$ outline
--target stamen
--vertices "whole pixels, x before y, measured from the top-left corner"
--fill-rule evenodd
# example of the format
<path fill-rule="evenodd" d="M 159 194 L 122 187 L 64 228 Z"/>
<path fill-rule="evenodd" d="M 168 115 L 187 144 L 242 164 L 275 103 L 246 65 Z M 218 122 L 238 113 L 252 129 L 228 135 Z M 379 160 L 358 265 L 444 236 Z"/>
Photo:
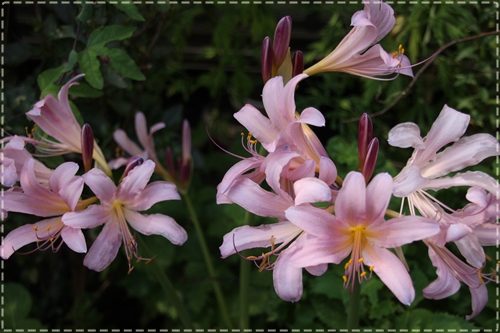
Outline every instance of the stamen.
<path fill-rule="evenodd" d="M 342 276 L 343 282 L 346 283 L 348 279 L 347 280 L 347 276 L 343 275 L 345 276 Z"/>

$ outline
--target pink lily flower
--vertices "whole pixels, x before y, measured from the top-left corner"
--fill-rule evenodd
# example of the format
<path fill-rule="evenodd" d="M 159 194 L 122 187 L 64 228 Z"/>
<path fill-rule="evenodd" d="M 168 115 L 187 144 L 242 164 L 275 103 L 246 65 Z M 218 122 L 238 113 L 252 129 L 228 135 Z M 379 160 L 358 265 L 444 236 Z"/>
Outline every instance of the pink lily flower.
<path fill-rule="evenodd" d="M 144 160 L 151 159 L 158 167 L 160 164 L 157 157 L 152 135 L 157 131 L 164 128 L 165 124 L 162 122 L 154 124 L 148 132 L 146 118 L 143 112 L 137 112 L 135 116 L 135 124 L 136 134 L 142 148 L 132 141 L 122 129 L 118 129 L 113 133 L 113 137 L 116 143 L 131 156 L 137 156 L 143 158 Z M 108 163 L 113 170 L 127 164 L 128 160 L 127 158 L 119 158 Z"/>
<path fill-rule="evenodd" d="M 392 188 L 392 177 L 388 174 L 379 174 L 366 186 L 364 176 L 357 172 L 351 172 L 346 177 L 335 202 L 335 215 L 314 206 L 296 206 L 286 209 L 286 216 L 289 221 L 301 228 L 306 232 L 295 244 L 294 248 L 278 259 L 275 266 L 275 289 L 280 297 L 289 301 L 300 300 L 302 287 L 302 267 L 333 263 L 337 264 L 350 255 L 350 259 L 345 265 L 344 288 L 351 284 L 351 292 L 355 282 L 360 283 L 374 272 L 404 305 L 410 305 L 414 298 L 414 290 L 411 279 L 403 263 L 391 252 L 386 248 L 395 248 L 436 234 L 439 230 L 439 225 L 433 220 L 415 216 L 408 216 L 384 220 L 384 216 L 391 196 Z"/>
<path fill-rule="evenodd" d="M 138 212 L 148 209 L 157 202 L 168 200 L 179 200 L 180 197 L 176 190 L 175 185 L 164 181 L 157 181 L 147 185 L 155 167 L 155 162 L 148 160 L 131 170 L 123 179 L 118 187 L 100 170 L 94 168 L 82 176 L 85 182 L 100 200 L 100 205 L 92 205 L 83 211 L 66 214 L 63 218 L 64 223 L 75 228 L 93 228 L 103 224 L 103 229 L 89 250 L 84 260 L 84 265 L 93 270 L 98 271 L 104 270 L 115 258 L 122 242 L 129 262 L 129 271 L 134 268 L 130 264 L 133 257 L 140 259 L 135 238 L 131 233 L 128 224 L 144 235 L 158 234 L 163 236 L 176 245 L 182 245 L 187 239 L 186 231 L 169 216 L 158 214 L 144 215 Z"/>
<path fill-rule="evenodd" d="M 395 23 L 394 11 L 389 5 L 383 2 L 375 0 L 365 1 L 364 10 L 356 12 L 352 17 L 351 24 L 354 27 L 331 53 L 322 60 L 311 67 L 307 68 L 304 73 L 311 75 L 323 72 L 343 72 L 376 80 L 375 76 L 392 74 L 395 73 L 413 76 L 409 59 L 404 54 L 404 50 L 401 45 L 398 50 L 391 54 L 385 51 L 379 44 L 375 45 L 380 40 L 391 31 Z"/>
<path fill-rule="evenodd" d="M 0 179 L 2 185 L 10 187 L 14 186 L 19 180 L 21 171 L 27 160 L 34 157 L 25 149 L 25 142 L 21 137 L 13 136 L 10 141 L 6 144 L 4 148 L 0 150 L 0 165 L 4 166 L 0 170 Z M 44 164 L 37 160 L 34 160 L 34 170 L 37 181 L 44 185 L 48 185 L 49 178 L 53 171 L 45 166 Z"/>
<path fill-rule="evenodd" d="M 66 225 L 61 221 L 65 214 L 84 208 L 89 203 L 79 200 L 83 187 L 83 179 L 75 175 L 78 169 L 78 164 L 71 162 L 64 163 L 54 170 L 48 181 L 48 187 L 41 185 L 35 175 L 35 160 L 31 158 L 25 162 L 20 175 L 20 182 L 22 191 L 5 191 L 2 199 L 7 211 L 36 215 L 42 217 L 51 217 L 32 224 L 24 225 L 14 230 L 7 235 L 0 247 L 0 254 L 3 259 L 7 259 L 17 250 L 27 244 L 37 242 L 37 249 L 43 250 L 50 247 L 54 252 L 58 250 L 64 241 L 73 251 L 81 253 L 86 252 L 86 244 L 82 231 L 78 228 L 74 228 Z M 56 241 L 61 237 L 62 241 L 57 245 Z"/>

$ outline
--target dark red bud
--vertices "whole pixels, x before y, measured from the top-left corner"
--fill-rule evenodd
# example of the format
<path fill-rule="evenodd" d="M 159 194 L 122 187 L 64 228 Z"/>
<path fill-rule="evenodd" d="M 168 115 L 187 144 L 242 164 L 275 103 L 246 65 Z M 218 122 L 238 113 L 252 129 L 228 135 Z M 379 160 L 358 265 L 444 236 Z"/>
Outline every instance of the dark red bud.
<path fill-rule="evenodd" d="M 83 126 L 81 132 L 81 146 L 82 156 L 84 167 L 85 172 L 88 172 L 91 168 L 93 159 L 94 143 L 94 139 L 93 132 L 90 125 L 86 123 Z"/>
<path fill-rule="evenodd" d="M 263 82 L 266 83 L 272 76 L 273 54 L 273 50 L 271 44 L 271 40 L 269 37 L 265 37 L 262 44 L 261 57 L 261 67 Z"/>
<path fill-rule="evenodd" d="M 286 16 L 278 22 L 275 32 L 273 41 L 274 61 L 275 68 L 279 68 L 285 59 L 288 52 L 290 42 L 292 26 L 292 20 L 290 16 Z"/>
<path fill-rule="evenodd" d="M 377 159 L 379 147 L 379 142 L 377 138 L 373 138 L 370 142 L 367 148 L 366 158 L 365 163 L 362 170 L 362 173 L 365 179 L 366 183 L 368 183 L 373 174 L 375 167 Z"/>
<path fill-rule="evenodd" d="M 170 147 L 167 147 L 166 150 L 166 162 L 168 171 L 174 180 L 176 177 L 176 170 L 173 155 L 172 151 Z"/>
<path fill-rule="evenodd" d="M 122 179 L 126 177 L 129 173 L 131 171 L 138 166 L 142 165 L 144 163 L 144 159 L 140 157 L 136 156 L 132 156 L 127 163 L 125 170 L 121 178 Z"/>
<path fill-rule="evenodd" d="M 358 153 L 359 165 L 358 169 L 360 172 L 363 168 L 368 148 L 368 145 L 372 139 L 373 135 L 373 125 L 371 119 L 365 112 L 361 118 L 359 123 L 358 138 Z"/>
<path fill-rule="evenodd" d="M 293 64 L 293 77 L 302 73 L 303 73 L 304 69 L 304 60 L 303 55 L 301 51 L 296 51 L 294 55 Z"/>

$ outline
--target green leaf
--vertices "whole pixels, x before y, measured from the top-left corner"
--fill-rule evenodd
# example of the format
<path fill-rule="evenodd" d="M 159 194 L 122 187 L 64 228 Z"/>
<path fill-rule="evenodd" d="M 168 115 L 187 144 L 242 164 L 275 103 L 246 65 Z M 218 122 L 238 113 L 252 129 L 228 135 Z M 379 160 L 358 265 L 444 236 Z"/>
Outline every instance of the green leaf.
<path fill-rule="evenodd" d="M 55 81 L 57 81 L 61 75 L 64 66 L 62 64 L 61 66 L 47 70 L 43 72 L 38 76 L 37 81 L 39 87 L 41 91 L 43 91 L 50 85 L 54 85 L 55 87 Z"/>
<path fill-rule="evenodd" d="M 114 4 L 115 7 L 120 10 L 124 12 L 131 18 L 135 20 L 141 21 L 145 21 L 144 17 L 140 14 L 136 6 L 132 3 L 128 4 Z"/>
<path fill-rule="evenodd" d="M 107 65 L 102 66 L 102 71 L 103 75 L 107 82 L 119 88 L 124 89 L 127 87 L 127 83 L 122 76 L 116 73 L 111 66 Z"/>
<path fill-rule="evenodd" d="M 73 69 L 73 68 L 76 63 L 77 57 L 77 53 L 75 50 L 71 50 L 70 54 L 69 55 L 68 62 L 64 68 L 63 67 L 62 72 L 67 72 Z"/>
<path fill-rule="evenodd" d="M 84 82 L 82 82 L 78 85 L 73 85 L 69 91 L 69 95 L 76 97 L 93 98 L 97 98 L 103 96 L 103 92 L 99 90 L 97 90 L 93 88 L 88 84 Z"/>
<path fill-rule="evenodd" d="M 92 32 L 88 39 L 87 46 L 90 50 L 94 46 L 101 47 L 108 43 L 112 41 L 122 40 L 131 37 L 136 28 L 132 26 L 112 25 L 113 26 L 108 26 L 99 28 Z"/>
<path fill-rule="evenodd" d="M 91 19 L 93 12 L 93 5 L 91 4 L 84 4 L 82 10 L 80 13 L 77 17 L 77 21 L 78 20 L 82 22 L 86 22 Z"/>
<path fill-rule="evenodd" d="M 132 58 L 124 51 L 120 49 L 116 48 L 107 48 L 103 47 L 98 50 L 108 57 L 112 68 L 119 74 L 134 80 L 142 81 L 146 79 Z"/>
<path fill-rule="evenodd" d="M 83 51 L 79 53 L 77 58 L 80 65 L 80 68 L 85 75 L 86 80 L 93 88 L 101 90 L 103 87 L 103 79 L 102 75 L 100 71 L 100 63 L 98 59 L 97 60 L 98 53 L 92 50 L 88 49 Z"/>

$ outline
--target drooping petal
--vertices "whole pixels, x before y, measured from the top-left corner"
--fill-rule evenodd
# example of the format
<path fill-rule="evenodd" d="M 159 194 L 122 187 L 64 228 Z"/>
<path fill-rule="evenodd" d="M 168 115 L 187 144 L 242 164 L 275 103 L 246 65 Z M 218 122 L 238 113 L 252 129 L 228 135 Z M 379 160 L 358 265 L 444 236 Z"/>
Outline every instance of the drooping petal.
<path fill-rule="evenodd" d="M 433 265 L 438 269 L 436 271 L 438 278 L 422 290 L 424 297 L 431 299 L 441 299 L 445 298 L 454 294 L 458 291 L 460 287 L 460 283 L 440 257 L 436 253 L 430 246 L 428 252 Z"/>
<path fill-rule="evenodd" d="M 500 225 L 496 223 L 483 223 L 473 229 L 473 232 L 482 246 L 498 246 L 500 243 Z"/>
<path fill-rule="evenodd" d="M 258 157 L 245 158 L 231 167 L 226 173 L 224 177 L 217 187 L 217 204 L 226 203 L 232 203 L 227 200 L 226 193 L 232 184 L 237 178 L 241 177 L 246 172 L 255 168 L 259 168 L 262 163 L 264 159 L 260 154 Z"/>
<path fill-rule="evenodd" d="M 37 241 L 38 239 L 37 235 L 33 228 L 34 228 L 35 224 L 26 224 L 15 229 L 8 234 L 4 239 L 0 247 L 0 256 L 5 260 L 9 258 L 13 253 L 22 247 L 26 245 Z"/>
<path fill-rule="evenodd" d="M 402 123 L 397 125 L 390 130 L 388 136 L 388 143 L 392 146 L 396 147 L 405 148 L 412 147 L 416 149 L 421 149 L 425 148 L 424 142 L 420 135 L 420 128 L 414 123 L 408 122 L 406 123 Z"/>
<path fill-rule="evenodd" d="M 302 278 L 302 269 L 289 264 L 287 255 L 288 249 L 282 252 L 275 263 L 273 274 L 274 288 L 279 297 L 286 301 L 295 302 L 300 300 L 303 291 Z"/>
<path fill-rule="evenodd" d="M 329 202 L 331 199 L 331 191 L 328 185 L 319 179 L 310 177 L 311 178 L 304 178 L 299 180 L 294 183 L 295 199 L 295 204 L 299 205 L 303 203 L 324 202 Z"/>
<path fill-rule="evenodd" d="M 149 135 L 147 127 L 146 117 L 145 117 L 144 113 L 140 112 L 137 112 L 135 116 L 135 128 L 137 137 L 142 146 L 146 151 L 149 144 Z"/>
<path fill-rule="evenodd" d="M 145 188 L 151 177 L 154 171 L 155 167 L 155 163 L 151 160 L 146 160 L 143 164 L 138 166 L 131 170 L 128 174 L 122 181 L 118 187 L 116 193 L 116 197 L 126 203 L 132 202 Z"/>
<path fill-rule="evenodd" d="M 469 264 L 477 268 L 481 268 L 485 262 L 485 254 L 483 249 L 478 239 L 475 235 L 468 235 L 456 241 L 455 242 L 461 254 L 462 254 Z"/>
<path fill-rule="evenodd" d="M 58 167 L 54 171 L 49 180 L 49 185 L 52 191 L 58 193 L 63 201 L 66 203 L 71 210 L 75 210 L 75 208 L 83 190 L 84 180 L 80 177 L 75 177 L 76 171 L 77 173 L 79 167 L 76 163 L 72 162 L 67 162 L 62 164 Z"/>
<path fill-rule="evenodd" d="M 92 228 L 111 221 L 113 214 L 113 208 L 111 207 L 100 205 L 91 205 L 82 211 L 78 212 L 70 212 L 63 215 L 62 220 L 64 224 L 72 227 L 81 229 Z"/>
<path fill-rule="evenodd" d="M 324 274 L 327 270 L 328 268 L 328 264 L 320 264 L 318 265 L 305 267 L 306 270 L 311 274 L 315 276 L 320 276 Z"/>
<path fill-rule="evenodd" d="M 223 243 L 220 247 L 221 257 L 225 258 L 240 251 L 253 248 L 266 248 L 272 246 L 271 238 L 273 238 L 275 244 L 279 244 L 285 241 L 301 232 L 301 230 L 291 223 L 287 221 L 270 224 L 262 225 L 256 227 L 246 226 L 239 227 L 224 235 Z"/>
<path fill-rule="evenodd" d="M 325 125 L 325 119 L 323 115 L 320 111 L 315 108 L 311 107 L 308 107 L 302 111 L 298 120 L 297 121 L 301 123 L 304 123 L 320 127 L 324 127 Z"/>
<path fill-rule="evenodd" d="M 315 174 L 316 164 L 313 160 L 308 159 L 293 170 L 283 173 L 282 172 L 282 177 L 288 179 L 292 181 L 297 181 L 304 178 L 309 177 L 314 177 Z"/>
<path fill-rule="evenodd" d="M 379 41 L 389 33 L 392 29 L 394 27 L 395 21 L 394 11 L 390 5 L 381 1 L 376 0 L 372 0 L 368 2 L 364 2 L 365 6 L 364 10 L 367 14 L 367 16 L 375 27 L 377 28 L 378 34 L 376 38 L 372 43 L 376 43 Z"/>
<path fill-rule="evenodd" d="M 386 221 L 381 220 L 377 223 L 370 224 L 369 231 L 373 236 L 368 236 L 371 243 L 379 247 L 390 248 L 398 247 L 409 243 L 436 235 L 440 230 L 439 223 L 435 220 L 419 216 L 404 216 L 397 218 L 393 218 Z"/>
<path fill-rule="evenodd" d="M 276 76 L 267 81 L 263 89 L 262 96 L 263 104 L 266 112 L 272 124 L 276 129 L 283 130 L 286 126 L 288 122 L 286 116 L 280 112 L 280 107 L 281 109 L 279 96 L 282 96 L 284 86 L 283 82 L 283 78 L 280 76 Z"/>
<path fill-rule="evenodd" d="M 150 235 L 155 234 L 160 235 L 168 239 L 173 245 L 182 245 L 187 239 L 187 232 L 172 218 L 162 214 L 158 214 L 144 215 L 128 209 L 123 210 L 126 221 L 136 230 L 145 235 Z"/>
<path fill-rule="evenodd" d="M 112 180 L 102 171 L 98 169 L 94 168 L 82 176 L 86 185 L 89 186 L 92 191 L 102 203 L 109 203 L 113 200 L 115 195 L 116 187 Z"/>
<path fill-rule="evenodd" d="M 281 185 L 280 181 L 283 170 L 287 168 L 291 161 L 295 157 L 299 157 L 299 154 L 295 152 L 290 150 L 289 146 L 283 146 L 274 152 L 268 155 L 262 166 L 265 171 L 266 176 L 266 180 L 270 187 L 279 195 L 285 197 L 288 195 L 285 191 L 281 189 Z"/>
<path fill-rule="evenodd" d="M 280 101 L 278 106 L 281 114 L 287 121 L 289 123 L 295 121 L 295 114 L 296 110 L 295 99 L 294 97 L 297 85 L 300 81 L 308 77 L 308 75 L 303 73 L 294 77 L 286 84 L 280 97 Z"/>
<path fill-rule="evenodd" d="M 319 179 L 323 180 L 326 184 L 330 185 L 334 183 L 337 177 L 337 170 L 335 165 L 331 159 L 327 157 L 322 156 L 320 157 L 319 170 Z"/>
<path fill-rule="evenodd" d="M 61 236 L 64 241 L 69 248 L 74 251 L 78 253 L 87 253 L 87 248 L 85 240 L 83 233 L 81 229 L 73 228 L 69 226 L 65 226 L 61 232 Z"/>
<path fill-rule="evenodd" d="M 180 200 L 180 196 L 174 184 L 164 181 L 155 181 L 155 182 L 148 184 L 144 190 L 133 201 L 127 202 L 127 208 L 129 208 L 138 211 L 143 211 L 148 209 L 156 203 L 163 201 L 170 200 Z"/>
<path fill-rule="evenodd" d="M 488 299 L 488 294 L 487 289 L 484 283 L 480 283 L 479 287 L 475 288 L 470 287 L 469 289 L 471 293 L 472 305 L 472 311 L 471 315 L 467 315 L 465 320 L 470 320 L 476 316 L 483 310 L 487 303 Z"/>
<path fill-rule="evenodd" d="M 90 248 L 89 251 L 85 257 L 83 264 L 90 269 L 100 272 L 106 268 L 116 257 L 122 241 L 122 236 L 117 221 L 115 220 L 105 224 L 102 230 Z"/>
<path fill-rule="evenodd" d="M 499 189 L 499 184 L 496 179 L 490 176 L 485 173 L 478 171 L 468 171 L 464 173 L 458 173 L 452 177 L 446 177 L 435 179 L 428 181 L 426 185 L 421 188 L 426 189 L 434 190 L 445 189 L 454 186 L 475 186 L 483 188 L 489 192 L 494 194 L 498 193 Z"/>
<path fill-rule="evenodd" d="M 379 248 L 375 246 L 365 246 L 362 252 L 364 259 L 364 263 L 370 266 L 374 266 L 373 270 L 377 275 L 399 300 L 402 303 L 406 305 L 410 305 L 415 297 L 415 293 L 411 279 L 406 268 L 396 255 L 384 248 Z"/>

